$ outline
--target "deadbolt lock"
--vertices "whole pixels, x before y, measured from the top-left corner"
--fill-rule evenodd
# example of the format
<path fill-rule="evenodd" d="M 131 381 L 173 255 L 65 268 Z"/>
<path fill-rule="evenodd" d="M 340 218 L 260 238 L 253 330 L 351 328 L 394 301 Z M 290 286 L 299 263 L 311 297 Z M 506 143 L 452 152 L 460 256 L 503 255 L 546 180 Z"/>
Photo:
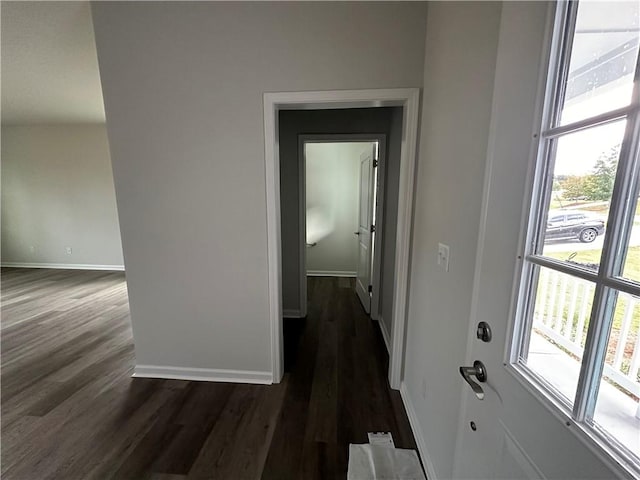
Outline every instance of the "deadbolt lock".
<path fill-rule="evenodd" d="M 492 337 L 492 334 L 490 326 L 485 322 L 483 321 L 478 324 L 477 329 L 476 335 L 478 339 L 484 342 L 490 342 Z"/>

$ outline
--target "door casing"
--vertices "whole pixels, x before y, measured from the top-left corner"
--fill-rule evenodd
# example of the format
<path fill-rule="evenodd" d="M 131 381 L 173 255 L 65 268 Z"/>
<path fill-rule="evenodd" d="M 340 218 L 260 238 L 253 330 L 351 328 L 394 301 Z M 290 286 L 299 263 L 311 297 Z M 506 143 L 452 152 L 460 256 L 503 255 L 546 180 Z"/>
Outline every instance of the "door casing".
<path fill-rule="evenodd" d="M 395 264 L 395 281 L 393 297 L 393 324 L 392 343 L 389 366 L 389 381 L 392 388 L 399 389 L 401 385 L 405 340 L 411 234 L 414 192 L 414 175 L 416 160 L 420 90 L 416 88 L 399 88 L 395 89 L 376 89 L 320 91 L 278 92 L 264 94 L 265 178 L 267 217 L 268 286 L 271 351 L 272 383 L 279 383 L 283 375 L 284 353 L 283 349 L 281 247 L 280 183 L 278 115 L 279 110 L 314 109 L 337 109 L 403 106 L 403 138 L 401 149 Z"/>

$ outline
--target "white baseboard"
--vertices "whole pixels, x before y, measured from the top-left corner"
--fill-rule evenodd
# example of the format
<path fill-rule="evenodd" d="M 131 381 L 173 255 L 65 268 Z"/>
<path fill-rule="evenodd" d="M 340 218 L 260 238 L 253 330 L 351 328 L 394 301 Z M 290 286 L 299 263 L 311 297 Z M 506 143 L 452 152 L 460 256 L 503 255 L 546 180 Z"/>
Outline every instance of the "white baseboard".
<path fill-rule="evenodd" d="M 124 271 L 125 269 L 124 265 L 107 265 L 85 264 L 74 264 L 52 263 L 34 263 L 12 262 L 1 262 L 0 267 L 23 268 L 32 268 L 55 269 L 85 270 L 95 270 L 118 271 Z"/>
<path fill-rule="evenodd" d="M 307 270 L 307 276 L 333 277 L 356 277 L 358 272 L 348 271 L 327 271 L 311 270 Z"/>
<path fill-rule="evenodd" d="M 144 365 L 136 365 L 132 377 L 145 378 L 173 379 L 195 381 L 225 382 L 238 383 L 263 384 L 271 384 L 273 378 L 271 372 L 250 371 L 228 370 L 197 368 L 188 368 L 168 366 Z"/>
<path fill-rule="evenodd" d="M 437 477 L 433 463 L 427 452 L 425 439 L 419 423 L 417 415 L 405 383 L 402 380 L 400 388 L 401 397 L 403 401 L 407 414 L 414 437 L 415 438 L 423 465 L 426 471 L 426 475 L 429 480 L 437 480 Z"/>
<path fill-rule="evenodd" d="M 283 317 L 286 318 L 302 318 L 304 317 L 301 312 L 300 310 L 290 309 L 284 309 L 283 312 Z"/>
<path fill-rule="evenodd" d="M 389 334 L 387 330 L 387 328 L 382 316 L 381 316 L 377 319 L 382 335 L 383 339 L 387 349 L 388 354 L 391 355 L 391 354 L 390 343 L 391 345 Z"/>

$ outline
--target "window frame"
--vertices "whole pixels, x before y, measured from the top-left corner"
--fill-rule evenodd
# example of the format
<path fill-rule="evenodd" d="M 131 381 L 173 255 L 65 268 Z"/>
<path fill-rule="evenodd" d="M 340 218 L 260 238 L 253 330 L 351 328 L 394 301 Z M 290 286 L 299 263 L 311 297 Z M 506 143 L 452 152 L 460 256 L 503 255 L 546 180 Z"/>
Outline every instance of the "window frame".
<path fill-rule="evenodd" d="M 640 193 L 640 52 L 636 61 L 632 98 L 628 106 L 562 125 L 560 119 L 564 105 L 564 95 L 569 69 L 579 1 L 557 2 L 550 35 L 546 68 L 542 78 L 543 86 L 538 103 L 542 110 L 539 123 L 534 134 L 533 170 L 528 183 L 521 244 L 515 290 L 513 327 L 507 343 L 507 368 L 528 389 L 555 415 L 568 425 L 576 425 L 580 437 L 605 460 L 613 460 L 613 464 L 637 475 L 640 471 L 640 461 L 623 445 L 592 421 L 599 390 L 618 292 L 623 292 L 640 297 L 640 284 L 623 278 L 627 247 L 632 229 L 636 202 Z M 581 266 L 542 256 L 553 179 L 554 151 L 558 139 L 565 135 L 616 122 L 626 120 L 625 132 L 622 141 L 599 268 L 597 272 Z M 529 368 L 525 363 L 532 327 L 537 278 L 542 267 L 594 283 L 595 291 L 576 393 L 574 399 L 566 399 L 549 382 Z"/>

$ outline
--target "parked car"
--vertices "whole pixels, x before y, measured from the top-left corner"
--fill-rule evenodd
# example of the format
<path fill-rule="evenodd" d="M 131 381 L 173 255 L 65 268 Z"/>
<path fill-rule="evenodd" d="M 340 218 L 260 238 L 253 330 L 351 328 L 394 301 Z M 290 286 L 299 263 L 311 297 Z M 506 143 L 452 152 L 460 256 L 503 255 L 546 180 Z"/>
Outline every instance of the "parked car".
<path fill-rule="evenodd" d="M 596 240 L 597 236 L 602 235 L 605 230 L 605 222 L 590 212 L 571 210 L 553 210 L 549 212 L 545 236 L 545 240 L 556 239 L 577 239 L 581 242 L 586 243 L 590 243 Z"/>

